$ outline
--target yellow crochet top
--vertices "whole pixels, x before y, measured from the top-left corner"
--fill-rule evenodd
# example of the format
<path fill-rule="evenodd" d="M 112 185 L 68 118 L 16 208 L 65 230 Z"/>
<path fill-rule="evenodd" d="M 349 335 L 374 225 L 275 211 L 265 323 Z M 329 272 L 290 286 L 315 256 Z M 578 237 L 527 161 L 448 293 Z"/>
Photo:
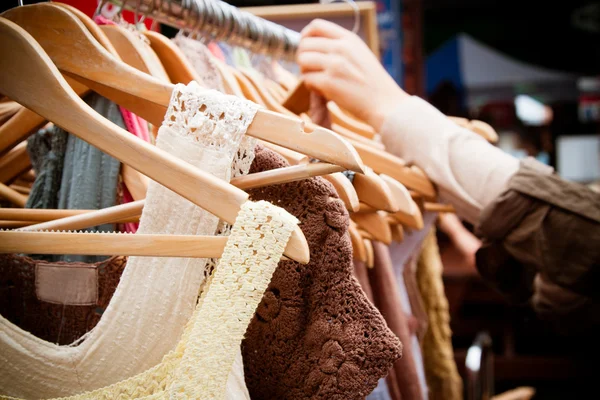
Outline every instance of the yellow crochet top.
<path fill-rule="evenodd" d="M 234 225 L 220 261 L 192 315 L 176 348 L 164 357 L 160 364 L 140 374 L 105 388 L 61 399 L 77 400 L 90 399 L 220 399 L 226 398 L 226 383 L 245 331 L 268 285 L 298 220 L 284 210 L 264 201 L 254 202 L 248 201 L 243 205 Z"/>

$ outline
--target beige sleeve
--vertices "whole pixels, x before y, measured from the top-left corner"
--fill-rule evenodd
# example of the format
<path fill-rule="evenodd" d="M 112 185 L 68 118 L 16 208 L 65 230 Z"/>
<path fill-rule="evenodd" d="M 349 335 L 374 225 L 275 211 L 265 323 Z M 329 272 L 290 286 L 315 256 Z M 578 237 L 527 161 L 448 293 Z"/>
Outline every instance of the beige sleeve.
<path fill-rule="evenodd" d="M 460 216 L 473 224 L 477 223 L 481 210 L 504 190 L 510 177 L 516 173 L 519 167 L 518 160 L 490 144 L 478 135 L 457 125 L 428 103 L 420 98 L 413 96 L 401 102 L 387 118 L 383 125 L 380 133 L 387 150 L 403 159 L 420 167 L 438 187 L 441 200 L 453 204 Z"/>

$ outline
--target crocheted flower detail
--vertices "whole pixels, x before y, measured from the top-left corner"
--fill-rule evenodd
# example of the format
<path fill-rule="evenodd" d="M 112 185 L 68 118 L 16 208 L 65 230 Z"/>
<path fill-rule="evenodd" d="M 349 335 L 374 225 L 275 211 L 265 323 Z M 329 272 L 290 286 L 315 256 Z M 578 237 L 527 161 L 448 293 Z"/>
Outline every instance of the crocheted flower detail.
<path fill-rule="evenodd" d="M 324 343 L 321 349 L 321 356 L 318 362 L 318 368 L 310 372 L 307 378 L 307 385 L 316 393 L 322 394 L 329 392 L 333 393 L 337 392 L 341 389 L 346 390 L 351 388 L 351 383 L 360 375 L 360 368 L 344 350 L 341 344 L 337 340 L 331 339 Z"/>

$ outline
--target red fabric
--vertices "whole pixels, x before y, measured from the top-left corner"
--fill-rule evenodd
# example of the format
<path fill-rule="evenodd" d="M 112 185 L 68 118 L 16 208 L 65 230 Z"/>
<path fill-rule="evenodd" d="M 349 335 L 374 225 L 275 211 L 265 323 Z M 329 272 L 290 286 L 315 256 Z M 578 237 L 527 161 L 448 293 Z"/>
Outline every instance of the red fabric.
<path fill-rule="evenodd" d="M 62 0 L 59 2 L 70 5 L 78 9 L 83 12 L 91 18 L 92 18 L 95 12 L 98 5 L 98 0 Z M 125 20 L 130 23 L 135 23 L 135 17 L 133 11 L 123 10 L 122 15 Z M 143 21 L 147 29 L 158 31 L 158 26 L 153 26 L 155 25 L 153 19 L 147 18 Z M 106 7 L 117 7 L 117 6 L 110 4 Z"/>

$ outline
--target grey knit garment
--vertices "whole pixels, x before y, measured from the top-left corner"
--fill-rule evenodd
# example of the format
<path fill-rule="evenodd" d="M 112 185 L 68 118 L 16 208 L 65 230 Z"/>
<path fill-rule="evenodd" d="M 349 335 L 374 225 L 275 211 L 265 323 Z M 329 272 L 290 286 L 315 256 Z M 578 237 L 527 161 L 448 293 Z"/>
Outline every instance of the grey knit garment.
<path fill-rule="evenodd" d="M 61 183 L 65 153 L 67 145 L 68 135 L 65 131 L 55 126 L 48 129 L 43 129 L 30 136 L 27 141 L 27 150 L 34 170 L 36 174 L 36 178 L 33 184 L 27 201 L 25 207 L 35 209 L 54 209 L 58 208 L 58 193 Z"/>
<path fill-rule="evenodd" d="M 120 168 L 120 162 L 86 142 L 56 126 L 47 132 L 39 131 L 28 140 L 28 148 L 36 174 L 36 178 L 27 205 L 30 208 L 87 209 L 98 209 L 117 205 L 117 190 Z M 125 130 L 125 125 L 118 105 L 95 93 L 91 93 L 83 100 L 97 112 Z M 51 262 L 61 261 L 93 263 L 103 261 L 107 256 L 65 255 L 33 255 L 32 257 L 47 260 Z M 115 231 L 115 224 L 105 224 L 87 229 L 95 231 Z"/>

